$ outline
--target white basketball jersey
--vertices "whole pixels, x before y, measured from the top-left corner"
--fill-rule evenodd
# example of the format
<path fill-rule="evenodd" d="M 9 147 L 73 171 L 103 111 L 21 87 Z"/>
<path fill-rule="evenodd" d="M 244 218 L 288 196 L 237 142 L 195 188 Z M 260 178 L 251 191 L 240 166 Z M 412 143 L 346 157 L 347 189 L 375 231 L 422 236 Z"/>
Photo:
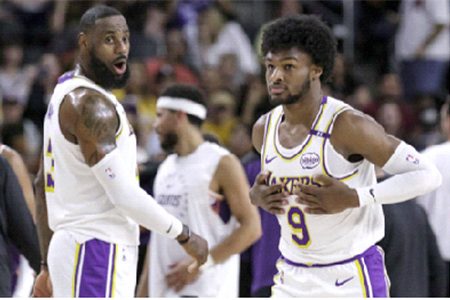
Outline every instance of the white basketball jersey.
<path fill-rule="evenodd" d="M 365 160 L 354 163 L 348 161 L 336 151 L 330 141 L 335 119 L 342 112 L 353 108 L 341 101 L 328 97 L 324 97 L 310 132 L 302 143 L 292 148 L 284 148 L 279 141 L 279 127 L 284 115 L 282 106 L 277 107 L 268 113 L 262 149 L 262 170 L 267 170 L 271 172 L 269 184 L 283 183 L 285 191 L 292 193 L 295 185 L 299 183 L 319 185 L 311 178 L 316 175 L 323 174 L 338 179 L 353 188 L 374 184 L 376 180 L 373 164 Z M 307 264 L 323 264 L 341 261 L 360 254 L 383 237 L 384 233 L 384 218 L 381 205 L 373 205 L 360 208 L 348 209 L 338 214 L 320 215 L 304 214 L 303 206 L 295 202 L 296 196 L 291 196 L 289 200 L 289 206 L 284 215 L 277 215 L 281 230 L 281 235 L 279 248 L 283 256 L 292 261 Z"/>
<path fill-rule="evenodd" d="M 63 229 L 71 233 L 79 243 L 95 238 L 108 242 L 129 245 L 138 245 L 138 227 L 136 223 L 117 210 L 85 161 L 79 146 L 67 140 L 62 133 L 60 125 L 59 111 L 62 101 L 66 95 L 75 89 L 81 87 L 94 90 L 104 95 L 115 105 L 120 121 L 120 125 L 116 135 L 116 144 L 128 169 L 129 176 L 136 177 L 136 138 L 129 124 L 124 110 L 113 94 L 105 90 L 84 76 L 78 75 L 76 71 L 66 73 L 60 77 L 50 101 L 44 122 L 44 141 L 43 145 L 46 199 L 48 210 L 49 226 L 54 231 Z"/>
<path fill-rule="evenodd" d="M 222 156 L 229 154 L 227 150 L 215 144 L 208 142 L 203 142 L 193 153 L 181 157 L 175 154 L 170 155 L 160 166 L 156 177 L 154 187 L 155 199 L 170 213 L 178 218 L 195 232 L 207 240 L 210 249 L 227 237 L 236 226 L 236 221 L 232 216 L 227 223 L 221 219 L 218 209 L 221 205 L 209 196 L 211 181 Z M 177 242 L 159 235 L 153 234 L 150 241 L 150 258 L 149 289 L 151 297 L 173 297 L 186 296 L 234 298 L 238 296 L 239 264 L 239 255 L 234 255 L 225 262 L 214 266 L 202 272 L 197 280 L 184 288 L 178 293 L 166 286 L 165 277 L 169 270 L 169 266 L 188 258 L 187 254 Z"/>

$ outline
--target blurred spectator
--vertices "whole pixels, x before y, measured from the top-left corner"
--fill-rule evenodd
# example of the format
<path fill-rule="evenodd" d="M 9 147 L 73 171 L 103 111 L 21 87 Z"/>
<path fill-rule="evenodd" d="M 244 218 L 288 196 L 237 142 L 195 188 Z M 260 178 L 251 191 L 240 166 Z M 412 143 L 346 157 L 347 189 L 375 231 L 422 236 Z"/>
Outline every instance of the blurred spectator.
<path fill-rule="evenodd" d="M 10 266 L 12 277 L 11 285 L 13 297 L 29 297 L 34 282 L 35 274 L 34 270 L 30 266 L 28 261 L 13 244 L 9 244 Z M 23 193 L 24 199 L 34 221 L 35 219 L 35 203 L 33 189 L 31 182 L 30 175 L 20 155 L 14 150 L 3 144 L 0 144 L 0 155 L 7 160 L 17 178 Z"/>
<path fill-rule="evenodd" d="M 369 86 L 366 84 L 362 83 L 356 87 L 352 92 L 352 94 L 347 97 L 346 102 L 355 108 L 365 113 L 369 114 L 373 114 L 376 109 L 376 104 Z"/>
<path fill-rule="evenodd" d="M 339 99 L 346 100 L 360 83 L 360 82 L 353 73 L 353 69 L 351 65 L 345 59 L 343 55 L 340 52 L 336 57 L 334 66 L 332 74 L 332 78 L 329 84 L 330 92 L 333 96 Z"/>
<path fill-rule="evenodd" d="M 17 151 L 23 158 L 29 171 L 34 174 L 36 173 L 38 167 L 39 161 L 38 157 L 40 152 L 41 139 L 42 137 L 37 128 L 30 120 L 24 119 L 22 117 L 24 108 L 22 104 L 16 101 L 12 101 L 4 97 L 2 105 L 2 108 L 4 116 L 3 124 L 1 128 L 1 137 L 4 143 Z"/>
<path fill-rule="evenodd" d="M 268 95 L 267 88 L 261 78 L 255 77 L 249 81 L 243 100 L 240 105 L 240 111 L 241 121 L 245 124 L 250 126 L 254 124 L 257 119 L 263 114 L 269 111 L 272 107 L 268 99 Z"/>
<path fill-rule="evenodd" d="M 381 75 L 378 84 L 376 103 L 368 113 L 374 116 L 378 116 L 383 118 L 380 113 L 376 113 L 384 103 L 396 103 L 400 113 L 401 113 L 401 133 L 404 139 L 409 142 L 411 139 L 411 133 L 417 125 L 417 119 L 411 104 L 406 102 L 404 99 L 404 94 L 399 75 L 395 73 L 387 73 Z"/>
<path fill-rule="evenodd" d="M 433 97 L 426 95 L 421 96 L 417 97 L 415 107 L 418 120 L 418 126 L 416 126 L 416 130 L 414 131 L 413 142 L 414 146 L 419 150 L 422 150 L 429 146 L 442 142 L 442 136 L 439 130 L 439 112 L 437 108 L 439 100 Z"/>
<path fill-rule="evenodd" d="M 435 96 L 441 94 L 444 89 L 444 82 L 450 58 L 450 33 L 449 29 L 450 21 L 450 9 L 448 0 L 416 0 L 412 1 L 401 1 L 400 14 L 401 19 L 396 38 L 396 57 L 400 66 L 400 72 L 403 84 L 404 91 L 407 101 L 417 101 L 416 97 L 423 95 L 430 95 Z"/>
<path fill-rule="evenodd" d="M 403 120 L 400 106 L 397 102 L 389 101 L 390 102 L 385 102 L 380 105 L 377 110 L 375 119 L 382 125 L 387 133 L 395 136 L 401 139 L 404 139 L 404 127 L 402 127 Z"/>
<path fill-rule="evenodd" d="M 216 136 L 220 144 L 228 147 L 229 145 L 232 132 L 237 123 L 236 108 L 236 99 L 232 94 L 224 90 L 213 93 L 214 94 L 210 95 L 207 104 L 208 111 L 207 118 L 204 123 L 202 128 L 205 133 L 210 133 Z"/>
<path fill-rule="evenodd" d="M 57 82 L 58 77 L 61 75 L 62 71 L 58 58 L 55 54 L 49 53 L 45 53 L 41 58 L 36 70 L 38 70 L 37 75 L 32 84 L 25 109 L 23 113 L 23 118 L 27 119 L 33 122 L 41 134 L 43 133 L 43 121 L 47 110 L 47 106 L 54 88 Z"/>
<path fill-rule="evenodd" d="M 212 94 L 224 88 L 225 85 L 220 76 L 220 72 L 218 68 L 219 67 L 208 66 L 206 66 L 201 69 L 200 78 L 200 84 L 202 88 L 208 96 L 207 99 Z"/>
<path fill-rule="evenodd" d="M 190 66 L 187 61 L 187 45 L 180 30 L 172 28 L 166 32 L 166 38 L 167 50 L 165 55 L 161 55 L 150 59 L 146 61 L 147 71 L 151 82 L 154 82 L 157 74 L 163 67 L 170 66 L 173 70 L 176 82 L 181 83 L 194 85 L 198 85 L 199 81 L 197 77 Z"/>
<path fill-rule="evenodd" d="M 0 65 L 0 94 L 5 98 L 21 103 L 21 105 L 26 105 L 32 81 L 36 75 L 36 69 L 32 66 L 23 66 L 23 46 L 20 44 L 9 44 L 3 47 L 2 55 Z"/>
<path fill-rule="evenodd" d="M 394 38 L 399 20 L 398 11 L 399 1 L 388 0 L 364 0 L 354 2 L 355 8 L 355 48 L 356 59 L 359 63 L 370 66 L 376 74 L 382 74 L 392 71 L 392 54 L 394 47 Z"/>
<path fill-rule="evenodd" d="M 199 56 L 202 63 L 200 67 L 206 65 L 218 66 L 223 55 L 229 55 L 231 54 L 235 56 L 239 67 L 238 72 L 234 77 L 245 79 L 246 75 L 259 73 L 259 66 L 257 58 L 254 52 L 249 39 L 238 22 L 232 20 L 219 3 L 215 2 L 200 13 L 198 20 L 198 26 L 199 34 L 198 36 L 199 52 L 195 55 Z"/>
<path fill-rule="evenodd" d="M 443 181 L 441 186 L 434 191 L 425 195 L 418 197 L 417 201 L 425 210 L 427 214 L 434 232 L 435 232 L 440 252 L 447 265 L 447 273 L 448 277 L 447 286 L 447 293 L 441 296 L 450 297 L 450 236 L 447 229 L 450 228 L 450 205 L 449 201 L 450 189 L 450 102 L 449 100 L 442 106 L 441 113 L 441 128 L 446 140 L 444 143 L 427 148 L 422 154 L 433 161 L 441 173 Z"/>
<path fill-rule="evenodd" d="M 382 247 L 385 252 L 385 262 L 388 275 L 391 282 L 390 291 L 390 297 L 441 297 L 445 296 L 447 273 L 446 275 L 445 265 L 442 259 L 436 244 L 436 238 L 431 228 L 424 210 L 413 201 L 407 201 L 401 203 L 389 205 L 383 205 L 383 211 L 385 215 L 385 236 L 378 244 Z"/>
<path fill-rule="evenodd" d="M 12 297 L 12 291 L 11 285 L 12 281 L 10 266 L 10 258 L 8 252 L 8 246 L 10 243 L 17 247 L 22 254 L 27 258 L 35 272 L 39 272 L 40 266 L 40 253 L 36 229 L 33 223 L 32 217 L 28 209 L 24 200 L 20 185 L 14 173 L 6 160 L 0 156 L 0 182 L 1 186 L 0 201 L 0 297 Z"/>
<path fill-rule="evenodd" d="M 62 3 L 66 1 L 36 0 L 32 1 L 22 0 L 6 0 L 4 6 L 12 14 L 13 20 L 23 28 L 21 35 L 25 44 L 25 62 L 32 62 L 38 59 L 53 37 L 54 21 L 53 15 L 55 11 L 56 2 Z"/>

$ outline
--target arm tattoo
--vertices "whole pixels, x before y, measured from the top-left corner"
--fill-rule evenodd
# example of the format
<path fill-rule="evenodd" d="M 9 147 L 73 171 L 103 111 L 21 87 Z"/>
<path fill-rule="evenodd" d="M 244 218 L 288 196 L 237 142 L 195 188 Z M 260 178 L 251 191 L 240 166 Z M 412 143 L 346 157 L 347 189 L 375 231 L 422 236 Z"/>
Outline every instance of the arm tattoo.
<path fill-rule="evenodd" d="M 111 151 L 115 148 L 115 136 L 119 121 L 114 105 L 102 96 L 95 94 L 91 94 L 85 96 L 79 110 L 80 116 L 80 124 L 83 128 L 82 132 L 84 138 L 91 141 L 91 143 L 95 145 L 90 151 L 85 152 L 85 157 L 89 165 L 93 165 L 103 158 L 103 156 Z"/>
<path fill-rule="evenodd" d="M 112 134 L 113 138 L 115 135 L 115 131 L 117 124 L 116 120 L 115 111 L 116 110 L 112 111 L 110 106 L 105 105 L 104 101 L 100 102 L 98 97 L 92 97 L 90 96 L 86 98 L 81 111 L 82 120 L 84 125 L 88 130 L 90 134 L 101 142 L 110 139 Z"/>

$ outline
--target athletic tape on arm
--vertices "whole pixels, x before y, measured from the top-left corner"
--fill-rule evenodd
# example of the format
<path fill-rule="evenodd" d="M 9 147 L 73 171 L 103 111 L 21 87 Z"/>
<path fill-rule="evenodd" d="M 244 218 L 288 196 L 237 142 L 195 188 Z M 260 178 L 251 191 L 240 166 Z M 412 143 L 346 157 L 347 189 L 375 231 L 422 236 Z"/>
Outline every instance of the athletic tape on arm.
<path fill-rule="evenodd" d="M 134 177 L 129 174 L 117 148 L 105 156 L 101 161 L 91 168 L 96 177 L 106 192 L 112 202 L 119 210 L 139 224 L 150 230 L 171 238 L 176 238 L 182 231 L 182 222 L 170 214 L 142 189 Z"/>
<path fill-rule="evenodd" d="M 383 167 L 384 172 L 394 176 L 372 186 L 356 188 L 361 206 L 373 203 L 390 204 L 401 202 L 413 198 L 431 191 L 440 186 L 442 179 L 441 175 L 433 163 L 420 154 L 411 146 L 401 141 L 394 153 Z"/>

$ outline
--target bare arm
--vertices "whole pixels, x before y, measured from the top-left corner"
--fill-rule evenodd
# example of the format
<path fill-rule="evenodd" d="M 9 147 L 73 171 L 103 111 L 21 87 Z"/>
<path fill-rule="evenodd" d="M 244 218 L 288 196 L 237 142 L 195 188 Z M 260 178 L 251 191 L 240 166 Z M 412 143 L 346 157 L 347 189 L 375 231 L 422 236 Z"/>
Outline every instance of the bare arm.
<path fill-rule="evenodd" d="M 430 44 L 434 42 L 434 41 L 444 30 L 446 26 L 445 24 L 434 24 L 433 29 L 427 36 L 421 45 L 416 49 L 415 53 L 415 57 L 418 58 L 422 58 Z"/>
<path fill-rule="evenodd" d="M 360 155 L 377 166 L 382 167 L 392 155 L 400 142 L 396 137 L 387 134 L 382 126 L 377 123 L 374 119 L 369 116 L 357 111 L 345 111 L 337 119 L 335 123 L 331 138 L 331 142 L 336 149 L 345 157 L 356 154 Z"/>
<path fill-rule="evenodd" d="M 45 185 L 43 160 L 42 159 L 39 170 L 34 182 L 35 190 L 36 212 L 36 223 L 42 260 L 41 271 L 36 279 L 33 291 L 33 297 L 51 297 L 52 295 L 51 285 L 48 270 L 46 264 L 49 244 L 53 233 L 50 229 L 48 224 L 47 209 L 45 194 Z"/>
<path fill-rule="evenodd" d="M 253 126 L 252 133 L 252 142 L 254 147 L 257 152 L 261 154 L 261 149 L 263 144 L 264 132 L 267 115 L 268 114 L 265 114 L 258 119 Z"/>
<path fill-rule="evenodd" d="M 232 214 L 239 222 L 239 226 L 226 238 L 210 250 L 210 255 L 212 259 L 211 263 L 221 263 L 228 259 L 231 255 L 239 253 L 243 251 L 256 241 L 261 235 L 261 228 L 259 214 L 256 208 L 251 205 L 249 197 L 249 189 L 246 177 L 243 169 L 240 163 L 234 155 L 227 155 L 221 158 L 212 182 L 213 185 L 223 190 Z M 199 269 L 197 268 L 190 273 L 187 267 L 192 263 L 188 260 L 179 262 L 173 266 L 166 276 L 166 281 L 168 286 L 173 288 L 177 291 L 181 290 L 184 286 L 196 280 L 199 274 Z"/>
<path fill-rule="evenodd" d="M 251 204 L 249 197 L 249 188 L 244 170 L 237 158 L 233 155 L 227 155 L 221 159 L 215 175 L 220 187 L 223 191 L 233 216 L 236 218 L 240 226 L 235 229 L 231 234 L 220 243 L 210 250 L 210 254 L 216 263 L 220 263 L 224 261 L 234 254 L 240 253 L 246 249 L 256 241 L 261 235 L 261 228 L 259 214 L 256 207 Z"/>
<path fill-rule="evenodd" d="M 67 95 L 60 108 L 60 119 L 65 121 L 60 123 L 61 129 L 66 138 L 79 145 L 87 164 L 91 167 L 97 163 L 108 153 L 116 148 L 115 139 L 115 135 L 119 122 L 114 105 L 102 95 L 92 90 L 86 89 L 78 89 Z"/>

